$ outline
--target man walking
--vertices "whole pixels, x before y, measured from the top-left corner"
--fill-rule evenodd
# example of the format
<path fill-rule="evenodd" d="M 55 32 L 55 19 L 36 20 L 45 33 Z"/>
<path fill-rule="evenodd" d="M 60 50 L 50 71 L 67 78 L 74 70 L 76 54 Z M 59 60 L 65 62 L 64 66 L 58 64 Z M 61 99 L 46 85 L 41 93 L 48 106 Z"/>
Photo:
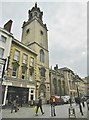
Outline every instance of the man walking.
<path fill-rule="evenodd" d="M 51 116 L 56 116 L 55 109 L 56 100 L 55 97 L 51 96 L 50 98 L 51 110 Z"/>
<path fill-rule="evenodd" d="M 11 112 L 12 114 L 14 109 L 16 113 L 18 109 L 17 110 L 17 105 L 16 100 L 15 98 L 12 102 L 11 108 Z"/>
<path fill-rule="evenodd" d="M 38 116 L 37 112 L 38 114 L 38 112 L 39 107 L 43 116 L 44 113 L 42 107 L 42 100 L 40 96 L 39 96 L 37 105 L 36 116 Z"/>

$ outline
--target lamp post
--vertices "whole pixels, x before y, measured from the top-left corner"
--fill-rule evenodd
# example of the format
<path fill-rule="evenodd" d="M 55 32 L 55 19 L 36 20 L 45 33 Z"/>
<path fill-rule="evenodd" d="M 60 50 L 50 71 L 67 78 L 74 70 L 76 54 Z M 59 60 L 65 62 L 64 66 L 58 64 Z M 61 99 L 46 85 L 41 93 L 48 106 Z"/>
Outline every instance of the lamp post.
<path fill-rule="evenodd" d="M 78 101 L 80 111 L 81 115 L 83 115 L 82 106 L 81 107 L 81 102 L 79 93 L 78 82 L 80 82 L 79 79 L 80 79 L 78 75 L 75 75 L 75 82 L 77 89 Z"/>

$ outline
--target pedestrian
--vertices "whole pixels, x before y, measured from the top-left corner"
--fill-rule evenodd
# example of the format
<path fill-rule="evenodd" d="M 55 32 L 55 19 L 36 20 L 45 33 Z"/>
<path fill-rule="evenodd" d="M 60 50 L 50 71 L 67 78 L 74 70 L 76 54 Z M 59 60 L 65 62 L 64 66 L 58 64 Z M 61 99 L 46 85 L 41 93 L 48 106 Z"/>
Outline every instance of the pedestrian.
<path fill-rule="evenodd" d="M 80 97 L 78 97 L 78 102 L 80 110 L 81 115 L 83 116 L 83 112 L 82 108 L 81 101 Z"/>
<path fill-rule="evenodd" d="M 86 102 L 87 104 L 87 108 L 89 111 L 89 100 L 88 98 Z"/>
<path fill-rule="evenodd" d="M 51 96 L 50 98 L 51 110 L 51 116 L 56 116 L 55 110 L 56 100 L 54 96 Z"/>
<path fill-rule="evenodd" d="M 42 101 L 41 96 L 39 96 L 38 101 L 36 104 L 37 104 L 36 115 L 37 117 L 38 115 L 38 109 L 40 108 L 42 115 L 44 114 L 42 107 Z"/>
<path fill-rule="evenodd" d="M 20 107 L 22 107 L 23 101 L 21 96 L 19 99 L 19 103 Z"/>
<path fill-rule="evenodd" d="M 79 103 L 77 102 L 79 102 L 78 97 L 75 97 L 75 99 L 76 107 Z"/>
<path fill-rule="evenodd" d="M 85 101 L 84 97 L 82 97 L 81 100 L 82 106 L 85 107 L 85 105 L 84 101 Z"/>
<path fill-rule="evenodd" d="M 72 98 L 70 96 L 69 101 L 71 107 L 72 104 Z"/>
<path fill-rule="evenodd" d="M 16 96 L 16 100 L 17 110 L 19 110 L 20 101 L 19 100 L 19 96 Z"/>
<path fill-rule="evenodd" d="M 12 114 L 14 109 L 16 113 L 18 109 L 17 110 L 17 105 L 16 100 L 15 98 L 12 102 L 11 108 L 11 112 Z"/>

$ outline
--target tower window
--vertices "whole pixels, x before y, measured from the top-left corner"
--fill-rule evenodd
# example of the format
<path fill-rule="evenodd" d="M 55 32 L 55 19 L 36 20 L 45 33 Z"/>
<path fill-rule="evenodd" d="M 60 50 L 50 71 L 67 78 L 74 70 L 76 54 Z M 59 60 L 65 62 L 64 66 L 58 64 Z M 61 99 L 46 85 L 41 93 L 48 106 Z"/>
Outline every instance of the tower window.
<path fill-rule="evenodd" d="M 27 35 L 30 31 L 30 29 L 27 29 L 26 31 Z"/>
<path fill-rule="evenodd" d="M 37 12 L 34 12 L 34 16 L 37 16 Z"/>
<path fill-rule="evenodd" d="M 41 48 L 40 53 L 40 62 L 44 62 L 44 52 Z"/>
<path fill-rule="evenodd" d="M 45 77 L 45 72 L 46 72 L 45 68 L 40 68 L 40 76 Z"/>
<path fill-rule="evenodd" d="M 41 29 L 40 34 L 43 35 L 43 31 Z"/>

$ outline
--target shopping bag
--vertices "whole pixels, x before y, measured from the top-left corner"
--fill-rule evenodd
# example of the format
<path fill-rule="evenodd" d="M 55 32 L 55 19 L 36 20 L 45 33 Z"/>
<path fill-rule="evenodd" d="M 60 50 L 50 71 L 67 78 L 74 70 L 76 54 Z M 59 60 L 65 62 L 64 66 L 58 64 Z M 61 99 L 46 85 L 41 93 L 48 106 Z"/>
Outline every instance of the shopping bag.
<path fill-rule="evenodd" d="M 34 112 L 36 113 L 37 107 L 36 105 L 34 108 Z M 40 108 L 38 108 L 38 112 L 40 112 Z"/>

